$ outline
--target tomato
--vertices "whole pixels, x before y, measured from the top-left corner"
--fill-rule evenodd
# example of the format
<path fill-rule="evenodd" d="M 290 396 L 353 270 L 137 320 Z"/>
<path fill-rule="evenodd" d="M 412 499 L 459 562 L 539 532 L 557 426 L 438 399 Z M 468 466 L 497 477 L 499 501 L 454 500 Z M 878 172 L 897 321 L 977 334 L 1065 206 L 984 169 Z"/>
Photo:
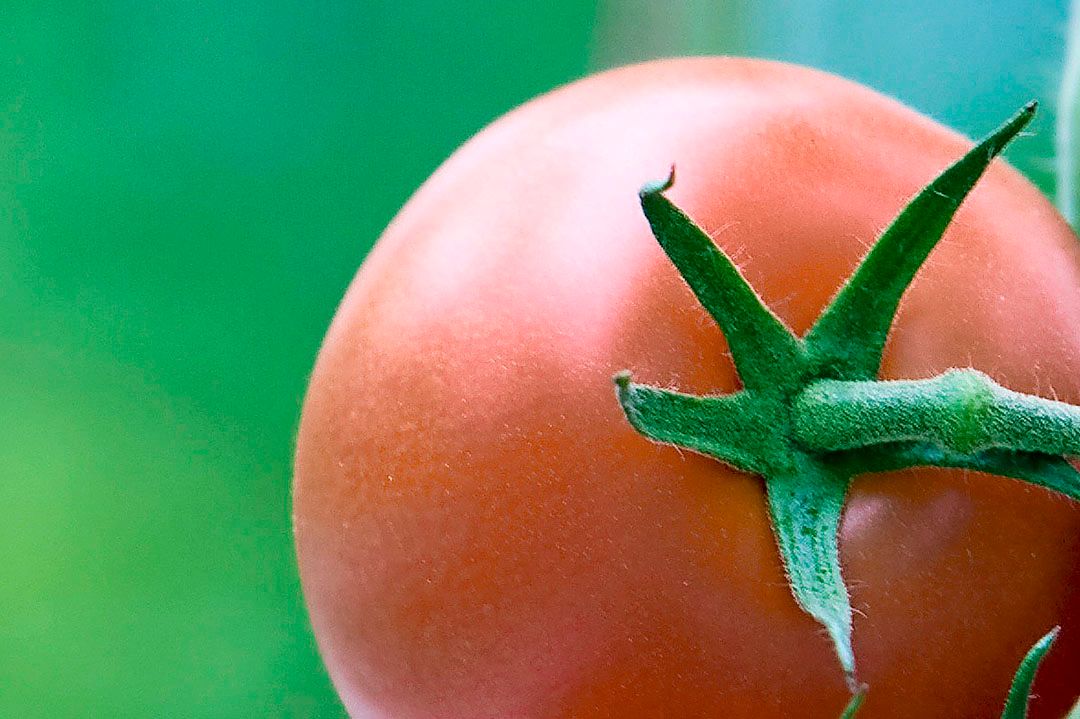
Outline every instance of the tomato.
<path fill-rule="evenodd" d="M 889 99 L 828 74 L 765 61 L 713 58 L 656 62 L 601 74 L 541 97 L 504 117 L 464 146 L 419 190 L 385 232 L 347 293 L 320 351 L 304 407 L 297 445 L 294 509 L 300 573 L 315 632 L 333 681 L 353 716 L 407 718 L 837 717 L 849 697 L 828 638 L 791 598 L 769 524 L 761 480 L 700 456 L 650 442 L 629 427 L 613 394 L 611 375 L 628 367 L 640 381 L 698 394 L 731 392 L 739 385 L 722 336 L 653 239 L 636 199 L 639 187 L 678 164 L 679 181 L 668 194 L 728 252 L 772 309 L 798 333 L 805 332 L 875 238 L 911 196 L 971 146 L 965 139 Z M 1069 500 L 1009 479 L 956 470 L 920 469 L 861 477 L 853 486 L 840 530 L 840 555 L 855 611 L 854 650 L 869 693 L 860 718 L 997 716 L 1019 655 L 1051 626 L 1064 626 L 1059 643 L 1039 674 L 1032 717 L 1062 716 L 1075 695 L 1080 653 L 1080 510 Z M 1080 254 L 1075 236 L 1040 193 L 1011 168 L 998 161 L 978 185 L 905 296 L 886 348 L 882 377 L 922 379 L 954 367 L 976 367 L 1011 389 L 1080 402 Z"/>

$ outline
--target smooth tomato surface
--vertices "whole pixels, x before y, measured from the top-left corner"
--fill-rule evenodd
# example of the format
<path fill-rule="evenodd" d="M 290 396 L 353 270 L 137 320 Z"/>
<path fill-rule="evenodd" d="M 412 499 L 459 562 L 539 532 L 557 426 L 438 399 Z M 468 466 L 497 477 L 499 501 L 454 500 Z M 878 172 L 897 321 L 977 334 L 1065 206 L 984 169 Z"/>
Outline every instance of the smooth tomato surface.
<path fill-rule="evenodd" d="M 785 582 L 758 479 L 699 456 L 650 443 L 628 426 L 614 397 L 611 374 L 629 368 L 637 380 L 701 394 L 739 386 L 723 338 L 655 242 L 637 203 L 637 189 L 677 164 L 678 180 L 670 195 L 729 252 L 772 308 L 799 333 L 805 331 L 875 238 L 912 195 L 971 146 L 965 139 L 885 97 L 833 76 L 787 65 L 736 59 L 686 59 L 635 66 L 590 78 L 537 99 L 496 122 L 456 153 L 406 205 L 368 258 L 343 301 L 319 356 L 303 412 L 296 459 L 295 523 L 301 573 L 316 635 L 333 679 L 353 717 L 476 719 L 779 717 L 837 718 L 848 697 L 837 661 L 821 628 L 797 607 Z M 1063 716 L 1078 687 L 1080 509 L 1072 502 L 1018 482 L 974 473 L 931 469 L 857 478 L 841 525 L 841 559 L 855 610 L 854 645 L 860 678 L 871 686 L 860 718 L 998 716 L 1013 672 L 1027 648 L 1055 623 L 1065 628 L 1037 681 L 1032 717 Z M 1033 186 L 1000 161 L 981 181 L 904 299 L 886 351 L 883 377 L 920 379 L 955 366 L 975 366 L 1015 389 L 1080 403 L 1080 260 L 1075 236 Z"/>

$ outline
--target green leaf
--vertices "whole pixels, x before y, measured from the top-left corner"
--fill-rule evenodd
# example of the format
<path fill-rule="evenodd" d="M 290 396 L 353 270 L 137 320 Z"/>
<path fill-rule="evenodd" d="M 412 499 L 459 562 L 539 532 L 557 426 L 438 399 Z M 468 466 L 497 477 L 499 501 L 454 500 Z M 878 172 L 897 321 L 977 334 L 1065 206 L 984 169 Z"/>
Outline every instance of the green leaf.
<path fill-rule="evenodd" d="M 992 161 L 1013 137 L 1025 127 L 1034 115 L 1036 103 L 1032 102 L 945 171 L 908 204 L 876 243 L 805 337 L 806 345 L 819 376 L 838 379 L 873 379 L 877 375 L 885 342 L 902 295 L 931 251 L 940 239 L 961 203 Z"/>
<path fill-rule="evenodd" d="M 1041 662 L 1051 647 L 1059 632 L 1060 628 L 1056 627 L 1038 641 L 1026 655 L 1022 661 L 1011 685 L 1002 719 L 1025 719 L 1032 685 L 1037 671 Z"/>
<path fill-rule="evenodd" d="M 791 368 L 801 364 L 802 349 L 799 340 L 765 304 L 732 262 L 698 226 L 662 194 L 674 184 L 674 167 L 665 182 L 645 186 L 639 194 L 642 207 L 657 240 L 703 306 L 719 325 L 727 342 L 740 378 L 746 388 L 770 390 L 791 384 L 793 380 Z"/>

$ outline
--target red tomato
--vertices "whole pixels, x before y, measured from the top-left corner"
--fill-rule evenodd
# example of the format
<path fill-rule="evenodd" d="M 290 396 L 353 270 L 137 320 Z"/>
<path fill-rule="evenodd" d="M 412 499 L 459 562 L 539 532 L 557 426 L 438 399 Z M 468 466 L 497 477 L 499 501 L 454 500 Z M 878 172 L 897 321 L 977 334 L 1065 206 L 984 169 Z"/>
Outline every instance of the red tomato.
<path fill-rule="evenodd" d="M 506 116 L 463 147 L 423 186 L 386 231 L 349 290 L 321 349 L 303 412 L 296 459 L 295 522 L 301 574 L 314 629 L 334 683 L 354 717 L 469 719 L 780 717 L 837 718 L 847 699 L 843 677 L 825 633 L 791 598 L 769 526 L 761 481 L 712 460 L 649 442 L 628 425 L 613 394 L 612 373 L 631 368 L 636 380 L 698 394 L 733 391 L 738 383 L 722 337 L 652 237 L 636 200 L 639 187 L 678 164 L 680 179 L 669 195 L 728 251 L 771 307 L 799 333 L 806 330 L 873 240 L 911 196 L 971 146 L 963 138 L 885 97 L 827 74 L 781 64 L 738 59 L 687 59 L 646 64 L 599 75 L 544 96 Z M 855 481 L 840 533 L 841 559 L 855 610 L 854 649 L 869 695 L 859 718 L 997 716 L 1019 656 L 1054 623 L 1065 627 L 1037 682 L 1033 717 L 1062 716 L 1074 695 L 1080 658 L 1080 510 L 1068 500 L 1010 479 L 930 468 L 862 477 Z M 885 354 L 883 377 L 920 379 L 957 366 L 975 366 L 1010 388 L 1080 403 L 1080 263 L 1076 238 L 1038 190 L 1000 161 L 982 179 L 905 297 Z"/>

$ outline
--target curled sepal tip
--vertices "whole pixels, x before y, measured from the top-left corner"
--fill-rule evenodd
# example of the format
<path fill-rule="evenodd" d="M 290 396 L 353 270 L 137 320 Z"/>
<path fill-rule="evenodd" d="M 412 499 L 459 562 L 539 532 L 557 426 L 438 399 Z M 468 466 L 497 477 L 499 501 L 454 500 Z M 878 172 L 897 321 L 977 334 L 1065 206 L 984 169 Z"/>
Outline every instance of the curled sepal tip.
<path fill-rule="evenodd" d="M 669 169 L 668 175 L 664 179 L 644 184 L 639 191 L 639 197 L 643 199 L 647 196 L 662 193 L 667 191 L 674 185 L 676 176 L 676 167 L 673 163 Z"/>
<path fill-rule="evenodd" d="M 747 389 L 768 389 L 790 385 L 793 379 L 790 370 L 802 354 L 800 342 L 791 331 L 765 304 L 731 260 L 712 240 L 709 236 L 663 194 L 674 184 L 674 169 L 665 181 L 647 186 L 640 191 L 641 206 L 654 236 L 701 304 L 717 323 L 724 335 L 740 377 Z"/>

